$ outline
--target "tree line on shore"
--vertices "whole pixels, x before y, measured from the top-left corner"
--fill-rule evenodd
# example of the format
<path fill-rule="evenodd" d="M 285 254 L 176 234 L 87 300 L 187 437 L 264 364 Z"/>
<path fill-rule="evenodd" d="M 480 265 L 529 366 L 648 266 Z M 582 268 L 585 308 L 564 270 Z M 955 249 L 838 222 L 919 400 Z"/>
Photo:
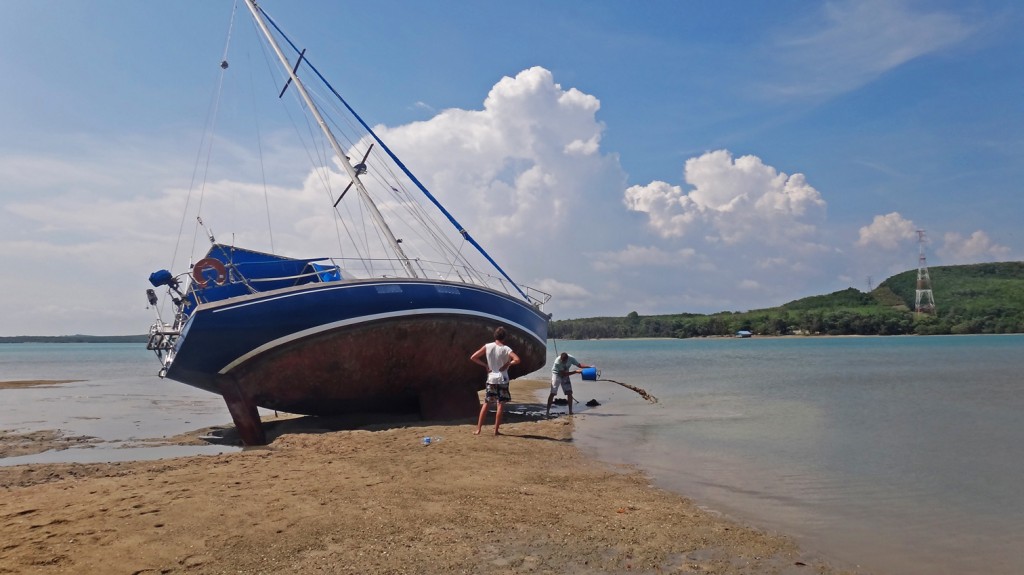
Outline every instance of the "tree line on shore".
<path fill-rule="evenodd" d="M 623 317 L 599 317 L 551 321 L 549 336 L 554 339 L 574 339 L 668 337 L 676 338 L 732 336 L 743 330 L 756 335 L 922 335 L 1024 333 L 1024 262 L 999 262 L 981 264 L 936 267 L 928 270 L 937 311 L 933 314 L 919 314 L 914 311 L 917 289 L 917 269 L 890 277 L 868 293 L 852 288 L 825 295 L 803 298 L 778 307 L 741 312 L 727 311 L 711 314 L 680 314 L 643 316 L 634 311 Z"/>
<path fill-rule="evenodd" d="M 745 311 L 727 311 L 711 314 L 687 313 L 643 316 L 634 311 L 623 317 L 597 317 L 551 321 L 548 336 L 553 339 L 583 339 L 661 337 L 679 338 L 732 336 L 741 331 L 768 336 L 797 335 L 919 335 L 1024 333 L 1024 262 L 999 262 L 968 265 L 935 267 L 929 270 L 936 309 L 935 314 L 919 314 L 914 311 L 917 286 L 917 269 L 891 276 L 868 293 L 852 288 L 828 294 L 804 298 L 773 308 Z M 0 343 L 146 343 L 148 335 L 116 336 L 69 335 L 57 336 L 22 336 L 0 337 Z"/>

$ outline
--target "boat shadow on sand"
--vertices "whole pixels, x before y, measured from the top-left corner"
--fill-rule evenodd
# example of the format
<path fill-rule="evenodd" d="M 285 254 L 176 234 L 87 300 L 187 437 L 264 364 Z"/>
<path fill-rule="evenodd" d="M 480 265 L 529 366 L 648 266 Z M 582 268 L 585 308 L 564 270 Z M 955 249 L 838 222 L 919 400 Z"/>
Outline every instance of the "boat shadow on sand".
<path fill-rule="evenodd" d="M 396 428 L 408 428 L 444 425 L 464 425 L 471 428 L 476 421 L 458 420 L 422 420 L 414 414 L 403 413 L 355 413 L 335 416 L 295 416 L 288 414 L 276 414 L 263 417 L 262 422 L 268 445 L 273 443 L 277 438 L 285 435 L 316 434 L 356 430 L 377 431 Z M 513 402 L 507 403 L 501 424 L 544 421 L 562 414 L 552 413 L 551 417 L 545 414 L 545 404 L 537 402 Z M 242 446 L 243 442 L 235 425 L 226 425 L 206 428 L 199 437 L 202 441 L 218 445 Z M 568 441 L 572 438 L 558 439 L 545 436 L 508 433 L 522 438 Z M 487 416 L 486 423 L 493 426 L 493 408 Z"/>

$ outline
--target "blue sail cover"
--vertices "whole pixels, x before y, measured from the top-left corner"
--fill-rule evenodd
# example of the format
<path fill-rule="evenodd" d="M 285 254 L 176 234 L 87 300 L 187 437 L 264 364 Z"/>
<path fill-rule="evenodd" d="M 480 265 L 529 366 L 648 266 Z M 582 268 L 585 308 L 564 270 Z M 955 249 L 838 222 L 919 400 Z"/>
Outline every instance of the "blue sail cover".
<path fill-rule="evenodd" d="M 223 264 L 227 273 L 227 279 L 221 284 L 216 283 L 217 271 L 210 267 L 200 272 L 206 283 L 205 288 L 194 281 L 186 296 L 186 308 L 192 308 L 198 303 L 224 300 L 229 298 L 315 282 L 339 281 L 341 277 L 340 271 L 334 265 L 314 264 L 329 258 L 297 259 L 215 243 L 204 257 L 216 260 Z"/>

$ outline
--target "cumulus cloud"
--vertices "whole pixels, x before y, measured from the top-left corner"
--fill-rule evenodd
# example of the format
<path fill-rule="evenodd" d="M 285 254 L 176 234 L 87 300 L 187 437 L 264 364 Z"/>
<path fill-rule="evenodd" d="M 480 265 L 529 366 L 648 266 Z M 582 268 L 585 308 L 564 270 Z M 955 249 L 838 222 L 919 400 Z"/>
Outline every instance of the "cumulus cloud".
<path fill-rule="evenodd" d="M 664 238 L 682 237 L 691 233 L 703 235 L 710 242 L 720 241 L 728 245 L 751 241 L 763 244 L 804 248 L 811 247 L 819 224 L 824 221 L 826 204 L 817 190 L 808 184 L 803 174 L 788 175 L 766 164 L 757 156 L 747 155 L 736 158 L 727 150 L 718 150 L 687 160 L 685 166 L 685 181 L 693 187 L 688 191 L 680 187 L 657 181 L 644 186 L 632 186 L 625 191 L 624 203 L 629 210 L 646 213 L 651 229 Z"/>
<path fill-rule="evenodd" d="M 786 174 L 753 155 L 735 157 L 727 150 L 716 150 L 686 160 L 684 167 L 685 187 L 661 181 L 629 187 L 621 198 L 627 210 L 644 216 L 647 233 L 653 236 L 652 248 L 619 250 L 605 254 L 603 266 L 652 287 L 648 301 L 657 301 L 657 305 L 693 305 L 730 307 L 729 301 L 734 298 L 756 305 L 776 305 L 780 299 L 791 298 L 804 282 L 824 282 L 836 264 L 828 258 L 836 252 L 821 239 L 827 206 L 820 192 L 800 173 Z M 652 259 L 662 259 L 662 272 L 648 264 L 646 277 L 640 275 L 639 263 Z M 701 291 L 704 295 L 695 296 L 687 290 Z M 659 277 L 659 282 L 650 282 L 650 277 Z M 663 262 L 673 262 L 674 266 L 666 267 Z"/>
<path fill-rule="evenodd" d="M 573 88 L 565 89 L 555 81 L 551 72 L 541 67 L 534 67 L 502 79 L 491 89 L 480 110 L 447 109 L 429 120 L 396 127 L 381 127 L 379 133 L 439 198 L 457 214 L 469 214 L 476 226 L 474 235 L 488 242 L 509 239 L 531 243 L 545 240 L 545 233 L 538 237 L 533 224 L 544 220 L 554 229 L 568 221 L 574 210 L 583 209 L 589 191 L 624 182 L 625 177 L 616 158 L 599 153 L 604 126 L 596 117 L 601 105 L 598 99 Z"/>
<path fill-rule="evenodd" d="M 869 248 L 877 248 L 891 251 L 905 248 L 909 240 L 917 240 L 917 226 L 911 221 L 906 219 L 897 212 L 893 212 L 885 215 L 876 215 L 870 225 L 859 228 L 859 238 L 854 244 L 858 247 Z"/>
<path fill-rule="evenodd" d="M 980 230 L 973 232 L 970 236 L 965 238 L 961 234 L 954 232 L 948 232 L 944 234 L 942 247 L 938 249 L 937 253 L 950 263 L 964 264 L 1003 260 L 1009 257 L 1011 252 L 1010 248 L 994 243 L 986 233 Z"/>
<path fill-rule="evenodd" d="M 682 237 L 694 222 L 699 219 L 700 210 L 680 186 L 673 186 L 665 182 L 656 181 L 644 186 L 631 186 L 625 192 L 624 203 L 629 210 L 646 213 L 651 227 L 662 237 Z"/>

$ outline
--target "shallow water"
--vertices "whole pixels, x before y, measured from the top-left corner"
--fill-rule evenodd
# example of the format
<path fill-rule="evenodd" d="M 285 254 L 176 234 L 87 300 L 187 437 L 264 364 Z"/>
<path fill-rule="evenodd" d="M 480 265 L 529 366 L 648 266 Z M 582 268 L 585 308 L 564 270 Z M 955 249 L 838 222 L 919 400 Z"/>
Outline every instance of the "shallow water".
<path fill-rule="evenodd" d="M 83 380 L 56 385 L 0 390 L 0 429 L 22 433 L 42 430 L 59 429 L 67 436 L 87 436 L 100 440 L 86 446 L 2 459 L 0 465 L 15 465 L 25 463 L 106 462 L 220 453 L 239 450 L 229 446 L 147 446 L 146 440 L 170 437 L 212 426 L 230 424 L 230 416 L 222 399 L 217 395 L 175 382 L 157 378 L 158 360 L 140 344 L 0 344 L 0 381 L 37 380 Z"/>
<path fill-rule="evenodd" d="M 575 439 L 584 451 L 608 461 L 635 464 L 648 471 L 658 483 L 728 515 L 797 537 L 803 545 L 871 572 L 915 574 L 956 573 L 1024 574 L 1024 491 L 1019 484 L 1024 472 L 1024 384 L 1024 336 L 946 337 L 573 341 L 554 341 L 559 348 L 601 368 L 601 376 L 642 387 L 660 399 L 652 406 L 628 389 L 603 381 L 574 383 L 577 399 L 597 398 L 603 404 L 579 417 Z"/>

